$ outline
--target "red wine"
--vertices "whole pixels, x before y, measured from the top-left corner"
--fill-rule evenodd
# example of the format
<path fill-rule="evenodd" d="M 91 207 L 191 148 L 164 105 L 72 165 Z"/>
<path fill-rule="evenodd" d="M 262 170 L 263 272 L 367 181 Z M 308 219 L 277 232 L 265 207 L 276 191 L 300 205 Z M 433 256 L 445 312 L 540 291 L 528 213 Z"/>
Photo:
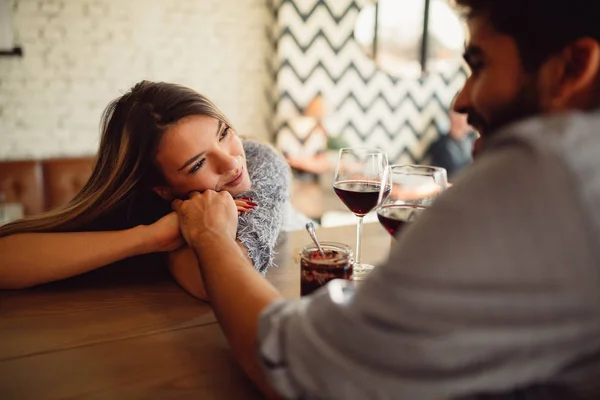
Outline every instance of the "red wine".
<path fill-rule="evenodd" d="M 366 181 L 352 180 L 350 181 L 341 181 L 334 184 L 334 190 L 337 195 L 348 208 L 354 213 L 360 216 L 363 216 L 369 213 L 377 204 L 379 197 L 380 183 L 372 181 Z M 384 193 L 384 199 L 389 194 L 389 190 Z"/>
<path fill-rule="evenodd" d="M 401 204 L 392 204 L 390 205 L 386 205 L 382 207 L 377 211 L 377 215 L 380 222 L 389 233 L 394 236 L 408 223 L 414 221 L 425 208 L 421 206 Z"/>
<path fill-rule="evenodd" d="M 336 279 L 343 279 L 352 280 L 353 274 L 353 260 L 346 255 L 334 250 L 324 249 L 325 259 L 316 250 L 307 258 L 302 258 L 300 263 L 301 269 L 301 296 L 307 295 L 318 289 L 331 280 Z"/>

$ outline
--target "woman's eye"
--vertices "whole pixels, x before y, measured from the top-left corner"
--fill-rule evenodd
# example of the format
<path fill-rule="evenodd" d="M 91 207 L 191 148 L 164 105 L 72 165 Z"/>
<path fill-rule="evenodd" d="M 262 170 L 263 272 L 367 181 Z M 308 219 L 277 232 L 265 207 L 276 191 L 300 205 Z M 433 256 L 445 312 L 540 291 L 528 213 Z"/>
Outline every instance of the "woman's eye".
<path fill-rule="evenodd" d="M 227 127 L 228 128 L 225 128 L 221 134 L 220 138 L 219 139 L 220 141 L 224 139 L 228 136 L 230 132 L 229 132 L 231 128 Z"/>
<path fill-rule="evenodd" d="M 196 172 L 200 169 L 201 169 L 204 164 L 205 160 L 206 159 L 202 159 L 191 168 L 188 172 L 190 174 L 192 174 Z"/>

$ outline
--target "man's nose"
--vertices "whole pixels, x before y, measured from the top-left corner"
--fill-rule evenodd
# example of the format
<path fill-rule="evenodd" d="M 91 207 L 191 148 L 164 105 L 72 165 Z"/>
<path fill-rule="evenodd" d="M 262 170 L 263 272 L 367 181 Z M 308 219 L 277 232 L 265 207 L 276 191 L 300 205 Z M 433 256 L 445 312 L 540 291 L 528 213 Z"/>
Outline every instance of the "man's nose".
<path fill-rule="evenodd" d="M 468 80 L 464 85 L 459 91 L 455 97 L 452 103 L 452 108 L 455 112 L 459 113 L 464 114 L 471 108 L 470 99 L 470 84 Z"/>

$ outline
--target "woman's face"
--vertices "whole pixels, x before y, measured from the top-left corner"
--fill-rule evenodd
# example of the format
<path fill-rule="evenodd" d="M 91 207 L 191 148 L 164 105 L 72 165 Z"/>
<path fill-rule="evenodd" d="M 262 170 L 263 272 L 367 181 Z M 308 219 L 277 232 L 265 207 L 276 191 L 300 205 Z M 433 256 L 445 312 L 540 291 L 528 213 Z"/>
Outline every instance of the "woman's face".
<path fill-rule="evenodd" d="M 197 191 L 202 192 L 209 189 L 217 191 L 225 190 L 234 196 L 238 195 L 250 189 L 251 183 L 248 174 L 245 155 L 241 141 L 236 132 L 225 124 L 212 117 L 200 115 L 192 115 L 184 118 L 165 132 L 159 144 L 156 160 L 158 166 L 166 180 L 167 186 L 156 186 L 153 190 L 163 198 L 170 201 L 175 198 L 187 198 L 190 192 Z"/>

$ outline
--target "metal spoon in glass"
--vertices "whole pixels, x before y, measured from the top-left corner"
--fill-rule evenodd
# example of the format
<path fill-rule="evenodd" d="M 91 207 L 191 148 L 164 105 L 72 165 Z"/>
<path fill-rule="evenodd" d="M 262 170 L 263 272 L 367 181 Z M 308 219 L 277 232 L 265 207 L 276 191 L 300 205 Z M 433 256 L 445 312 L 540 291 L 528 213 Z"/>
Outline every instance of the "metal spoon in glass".
<path fill-rule="evenodd" d="M 325 258 L 325 254 L 317 238 L 314 225 L 311 221 L 306 224 L 306 228 L 311 238 L 317 247 L 320 254 L 323 258 Z"/>

